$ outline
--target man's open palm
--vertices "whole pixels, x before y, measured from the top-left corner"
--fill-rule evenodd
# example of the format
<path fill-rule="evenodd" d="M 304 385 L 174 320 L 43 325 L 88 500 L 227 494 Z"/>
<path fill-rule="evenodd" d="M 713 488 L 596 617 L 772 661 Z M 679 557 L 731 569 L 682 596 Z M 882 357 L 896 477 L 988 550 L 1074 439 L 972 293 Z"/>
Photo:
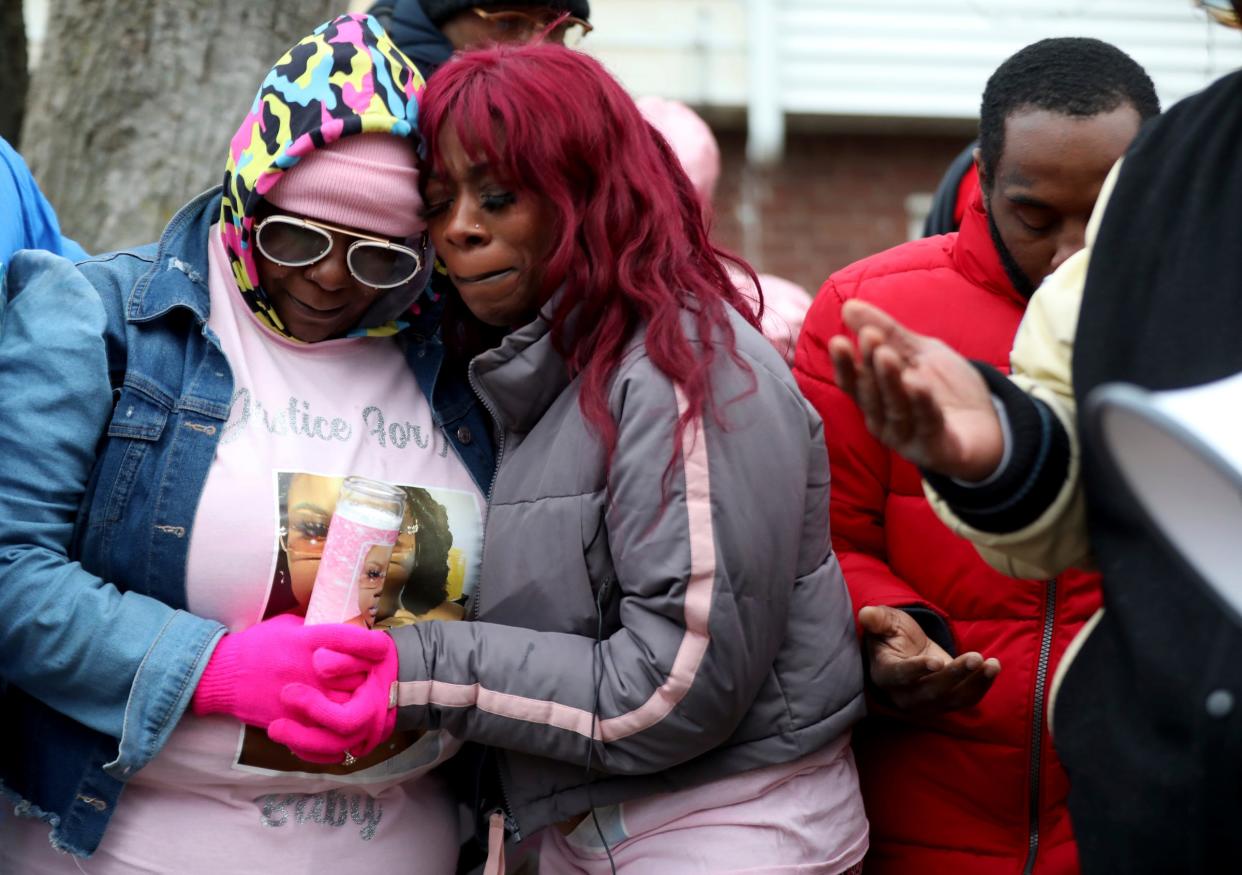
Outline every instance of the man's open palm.
<path fill-rule="evenodd" d="M 899 710 L 930 712 L 954 710 L 975 705 L 990 688 L 1002 668 L 995 658 L 986 659 L 978 652 L 969 652 L 952 659 L 942 648 L 929 638 L 911 615 L 897 607 L 869 606 L 859 610 L 858 619 L 863 629 L 870 676 L 873 682 Z"/>

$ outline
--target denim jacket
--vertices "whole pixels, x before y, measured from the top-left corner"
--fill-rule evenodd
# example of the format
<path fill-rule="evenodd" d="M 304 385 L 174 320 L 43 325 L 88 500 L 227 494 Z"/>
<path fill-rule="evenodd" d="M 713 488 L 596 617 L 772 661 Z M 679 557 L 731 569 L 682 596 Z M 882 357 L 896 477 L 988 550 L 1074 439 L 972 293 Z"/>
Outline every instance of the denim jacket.
<path fill-rule="evenodd" d="M 96 849 L 126 781 L 158 753 L 181 716 L 224 626 L 186 612 L 185 567 L 196 508 L 233 395 L 233 374 L 208 325 L 208 231 L 221 210 L 218 188 L 196 198 L 173 218 L 158 244 L 92 258 L 77 265 L 47 252 L 24 252 L 13 259 L 0 295 L 0 522 L 0 790 L 17 801 L 17 813 L 47 820 L 55 847 L 86 857 Z M 439 314 L 430 306 L 399 341 L 437 422 L 483 491 L 491 481 L 493 454 L 491 431 L 466 381 L 439 372 L 445 354 L 435 329 Z"/>

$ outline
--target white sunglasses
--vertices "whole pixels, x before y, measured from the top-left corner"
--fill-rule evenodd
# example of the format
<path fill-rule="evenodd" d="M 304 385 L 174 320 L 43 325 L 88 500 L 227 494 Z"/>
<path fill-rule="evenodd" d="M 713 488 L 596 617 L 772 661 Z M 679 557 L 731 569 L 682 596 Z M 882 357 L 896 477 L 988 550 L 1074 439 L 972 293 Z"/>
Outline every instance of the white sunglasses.
<path fill-rule="evenodd" d="M 268 260 L 286 267 L 305 267 L 320 261 L 333 250 L 334 232 L 356 238 L 346 251 L 346 262 L 351 275 L 361 283 L 377 289 L 387 289 L 403 285 L 415 277 L 422 268 L 422 257 L 416 250 L 380 237 L 371 236 L 318 221 L 280 214 L 267 217 L 256 226 L 254 234 L 257 247 Z"/>

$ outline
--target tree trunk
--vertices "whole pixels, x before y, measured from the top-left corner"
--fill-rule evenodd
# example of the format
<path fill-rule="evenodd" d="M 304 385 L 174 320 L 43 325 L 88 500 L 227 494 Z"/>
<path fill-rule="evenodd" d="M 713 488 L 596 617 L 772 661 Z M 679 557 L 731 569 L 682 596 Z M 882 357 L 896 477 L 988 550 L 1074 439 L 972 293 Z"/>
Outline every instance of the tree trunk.
<path fill-rule="evenodd" d="M 264 74 L 292 44 L 342 9 L 337 0 L 52 0 L 45 44 L 28 96 L 23 153 L 58 212 L 63 230 L 93 252 L 153 242 L 176 210 L 194 196 L 222 180 L 230 138 L 248 110 Z"/>
<path fill-rule="evenodd" d="M 19 141 L 28 83 L 27 60 L 27 46 L 23 8 L 23 0 L 0 0 L 0 135 L 17 148 Z"/>

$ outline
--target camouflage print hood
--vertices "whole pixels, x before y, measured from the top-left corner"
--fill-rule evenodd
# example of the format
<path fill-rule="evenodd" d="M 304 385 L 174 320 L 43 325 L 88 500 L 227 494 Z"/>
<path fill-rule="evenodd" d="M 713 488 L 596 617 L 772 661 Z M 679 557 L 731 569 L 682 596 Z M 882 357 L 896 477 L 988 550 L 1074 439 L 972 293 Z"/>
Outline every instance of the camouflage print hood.
<path fill-rule="evenodd" d="M 259 284 L 253 251 L 254 214 L 268 191 L 306 155 L 341 138 L 360 133 L 386 133 L 417 140 L 418 99 L 424 84 L 421 75 L 373 17 L 350 13 L 323 24 L 284 54 L 264 78 L 247 116 L 232 139 L 224 179 L 220 227 L 238 289 L 258 318 L 276 331 L 289 336 Z M 390 318 L 394 308 L 389 301 L 382 319 L 365 319 L 351 334 L 379 336 L 393 334 L 406 324 Z M 411 305 L 428 277 L 421 274 L 411 286 L 400 291 Z"/>

